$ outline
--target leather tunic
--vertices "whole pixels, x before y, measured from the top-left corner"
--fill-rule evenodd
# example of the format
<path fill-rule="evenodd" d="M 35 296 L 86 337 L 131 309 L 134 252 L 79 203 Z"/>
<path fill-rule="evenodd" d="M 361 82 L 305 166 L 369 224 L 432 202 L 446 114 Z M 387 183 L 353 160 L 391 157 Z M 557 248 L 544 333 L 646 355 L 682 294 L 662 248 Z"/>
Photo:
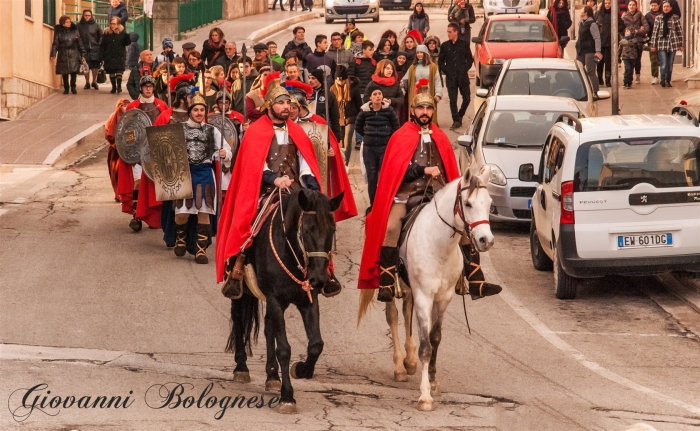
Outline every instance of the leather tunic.
<path fill-rule="evenodd" d="M 156 103 L 141 103 L 138 108 L 145 112 L 150 119 L 152 124 L 156 119 L 159 115 L 160 111 L 155 104 Z"/>
<path fill-rule="evenodd" d="M 432 137 L 429 143 L 423 143 L 419 142 L 411 159 L 411 165 L 416 164 L 425 167 L 429 167 L 438 166 L 443 180 L 443 182 L 434 180 L 431 183 L 431 187 L 434 193 L 442 188 L 445 176 L 445 172 L 442 160 L 440 156 L 439 151 Z M 426 174 L 417 179 L 410 182 L 403 182 L 400 186 L 396 196 L 397 200 L 402 201 L 406 201 L 410 198 L 423 195 L 425 191 L 431 176 Z"/>
<path fill-rule="evenodd" d="M 272 141 L 270 147 L 266 160 L 268 169 L 275 173 L 277 177 L 281 177 L 286 176 L 293 181 L 291 189 L 295 190 L 301 188 L 299 173 L 299 164 L 297 154 L 297 149 L 290 136 L 288 137 L 289 143 L 286 145 L 279 145 L 277 141 L 276 135 L 273 135 Z M 274 190 L 274 186 L 269 185 L 265 185 L 263 189 L 263 194 L 269 194 Z"/>

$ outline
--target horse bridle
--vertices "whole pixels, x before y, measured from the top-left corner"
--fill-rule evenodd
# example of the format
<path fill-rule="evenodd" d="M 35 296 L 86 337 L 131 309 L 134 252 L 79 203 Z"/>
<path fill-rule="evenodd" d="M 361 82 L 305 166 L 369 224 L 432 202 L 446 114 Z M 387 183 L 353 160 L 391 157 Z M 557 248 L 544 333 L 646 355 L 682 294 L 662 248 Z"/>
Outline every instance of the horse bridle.
<path fill-rule="evenodd" d="M 457 185 L 457 191 L 454 204 L 453 205 L 453 215 L 457 215 L 463 223 L 465 227 L 464 231 L 458 229 L 443 219 L 439 212 L 437 205 L 437 201 L 433 199 L 437 214 L 441 221 L 453 230 L 452 238 L 458 233 L 462 237 L 465 233 L 471 235 L 471 231 L 476 227 L 483 224 L 490 224 L 488 219 L 479 220 L 471 223 L 466 220 L 464 213 L 464 203 L 461 197 L 462 192 L 468 190 L 469 192 L 466 199 L 468 199 L 474 191 L 480 188 L 486 188 L 486 186 L 478 182 L 469 183 L 471 184 L 465 188 L 461 186 L 462 182 L 461 178 Z"/>

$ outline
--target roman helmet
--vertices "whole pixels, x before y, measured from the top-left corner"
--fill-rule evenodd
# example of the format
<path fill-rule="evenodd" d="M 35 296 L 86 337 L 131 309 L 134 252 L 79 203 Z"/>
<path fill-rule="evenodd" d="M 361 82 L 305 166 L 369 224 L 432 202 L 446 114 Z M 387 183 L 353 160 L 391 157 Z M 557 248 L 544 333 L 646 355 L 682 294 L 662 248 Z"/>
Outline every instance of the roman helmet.
<path fill-rule="evenodd" d="M 412 106 L 415 107 L 426 104 L 435 107 L 435 103 L 434 98 L 430 93 L 429 84 L 429 80 L 426 78 L 421 78 L 417 83 L 415 87 L 414 92 L 412 103 Z"/>
<path fill-rule="evenodd" d="M 193 107 L 197 105 L 203 105 L 206 111 L 207 104 L 205 99 L 199 92 L 199 87 L 192 87 L 190 91 L 190 97 L 188 105 L 188 113 L 190 113 Z"/>
<path fill-rule="evenodd" d="M 176 105 L 180 103 L 180 101 L 184 100 L 186 106 L 187 104 L 189 95 L 191 87 L 193 86 L 192 81 L 194 78 L 194 73 L 188 73 L 190 74 L 185 74 L 171 78 L 170 83 L 169 81 L 170 92 L 174 94 L 174 101 Z"/>
<path fill-rule="evenodd" d="M 291 100 L 292 98 L 286 88 L 280 85 L 280 72 L 275 72 L 268 75 L 263 82 L 261 89 L 261 95 L 264 99 L 264 104 L 258 109 L 262 112 L 267 109 L 272 105 L 283 100 Z"/>
<path fill-rule="evenodd" d="M 313 88 L 309 85 L 300 81 L 290 81 L 285 81 L 285 87 L 291 96 L 291 102 L 299 107 L 308 108 L 308 103 L 307 99 L 311 97 L 313 93 Z"/>
<path fill-rule="evenodd" d="M 148 84 L 155 86 L 155 80 L 151 73 L 151 71 L 150 67 L 146 66 L 144 66 L 141 70 L 142 75 L 139 82 L 139 87 L 141 87 Z"/>

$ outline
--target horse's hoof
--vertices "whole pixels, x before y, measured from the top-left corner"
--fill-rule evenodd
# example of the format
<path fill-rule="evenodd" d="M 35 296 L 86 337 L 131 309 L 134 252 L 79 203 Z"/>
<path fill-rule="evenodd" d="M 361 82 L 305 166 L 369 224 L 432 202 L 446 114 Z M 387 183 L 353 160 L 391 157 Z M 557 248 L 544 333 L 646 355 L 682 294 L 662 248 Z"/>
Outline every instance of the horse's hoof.
<path fill-rule="evenodd" d="M 431 396 L 439 396 L 442 394 L 441 391 L 440 387 L 438 383 L 431 383 Z"/>
<path fill-rule="evenodd" d="M 301 362 L 296 362 L 292 364 L 290 368 L 290 374 L 292 378 L 297 379 L 302 378 L 298 376 L 296 369 L 297 367 Z"/>
<path fill-rule="evenodd" d="M 432 401 L 424 401 L 420 400 L 418 406 L 418 410 L 421 411 L 434 411 L 434 406 Z"/>
<path fill-rule="evenodd" d="M 265 391 L 270 392 L 276 393 L 280 393 L 281 391 L 281 382 L 280 380 L 270 379 L 272 380 L 267 380 L 265 383 Z"/>
<path fill-rule="evenodd" d="M 297 412 L 296 404 L 294 403 L 280 403 L 279 412 L 279 413 L 284 414 L 296 414 Z"/>
<path fill-rule="evenodd" d="M 408 376 L 406 372 L 396 372 L 395 370 L 394 375 L 394 381 L 399 382 L 407 382 L 408 380 Z"/>
<path fill-rule="evenodd" d="M 234 382 L 247 383 L 251 382 L 250 376 L 249 372 L 245 371 L 234 371 L 233 380 Z"/>
<path fill-rule="evenodd" d="M 404 366 L 408 375 L 415 375 L 417 371 L 417 363 L 413 363 L 413 364 L 406 362 L 406 360 L 404 360 Z"/>

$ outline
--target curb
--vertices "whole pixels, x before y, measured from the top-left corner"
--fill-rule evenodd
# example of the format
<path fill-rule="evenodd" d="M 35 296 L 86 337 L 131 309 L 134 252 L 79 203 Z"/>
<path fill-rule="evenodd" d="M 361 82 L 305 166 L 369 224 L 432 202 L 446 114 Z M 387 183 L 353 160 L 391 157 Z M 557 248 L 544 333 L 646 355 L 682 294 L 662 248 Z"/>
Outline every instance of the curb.
<path fill-rule="evenodd" d="M 655 277 L 659 281 L 672 293 L 691 307 L 698 313 L 700 313 L 700 293 L 691 289 L 685 285 L 674 276 L 671 274 L 662 274 Z"/>
<path fill-rule="evenodd" d="M 310 12 L 308 13 L 299 15 L 285 19 L 257 30 L 249 35 L 247 39 L 257 41 L 270 35 L 286 28 L 294 24 L 322 17 L 322 14 L 315 12 Z"/>
<path fill-rule="evenodd" d="M 84 143 L 96 137 L 98 137 L 103 140 L 106 121 L 94 125 L 57 146 L 51 152 L 42 163 L 44 165 L 48 165 L 53 166 L 61 156 L 69 152 Z"/>

